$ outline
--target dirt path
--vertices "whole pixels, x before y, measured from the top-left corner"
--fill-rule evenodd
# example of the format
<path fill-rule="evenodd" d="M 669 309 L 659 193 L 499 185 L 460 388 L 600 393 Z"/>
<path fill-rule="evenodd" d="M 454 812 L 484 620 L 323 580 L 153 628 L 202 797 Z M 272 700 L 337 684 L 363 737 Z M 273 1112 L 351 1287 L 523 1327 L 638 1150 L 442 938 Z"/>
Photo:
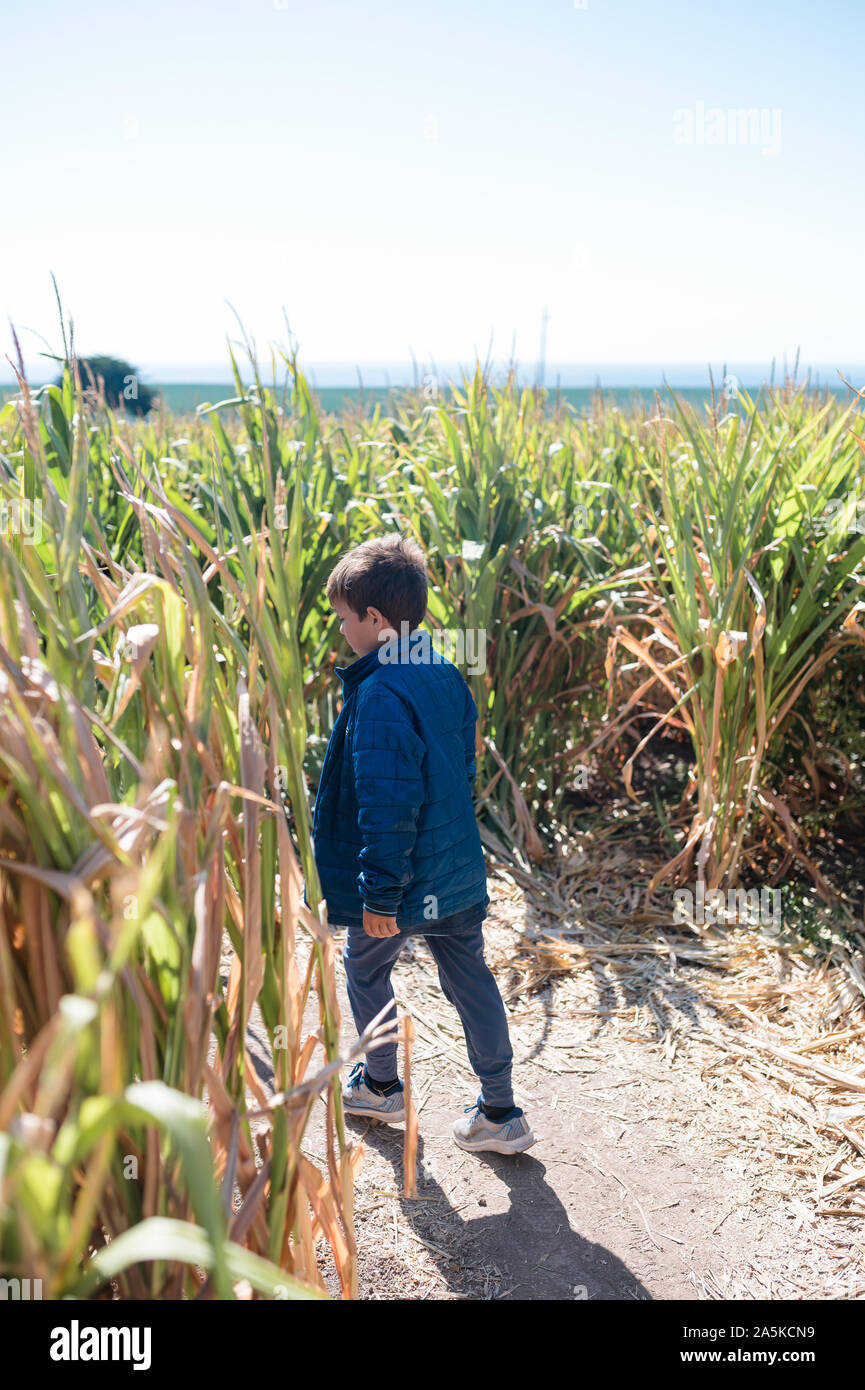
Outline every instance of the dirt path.
<path fill-rule="evenodd" d="M 865 1296 L 865 1234 L 859 1216 L 823 1217 L 814 1214 L 814 1151 L 790 1132 L 786 1090 L 705 1037 L 721 1035 L 706 985 L 713 971 L 654 948 L 634 990 L 624 990 L 617 965 L 604 961 L 557 978 L 510 1005 L 515 1090 L 538 1139 L 530 1151 L 517 1157 L 465 1154 L 452 1141 L 450 1125 L 479 1090 L 467 1061 L 458 1017 L 439 990 L 435 965 L 422 937 L 408 940 L 393 975 L 398 1004 L 411 1010 L 416 1026 L 413 1072 L 419 1127 L 417 1199 L 402 1197 L 403 1128 L 351 1120 L 348 1126 L 365 1151 L 355 1193 L 361 1298 L 580 1299 L 749 1299 Z M 487 958 L 507 994 L 521 932 L 496 910 L 485 925 Z M 306 1135 L 305 1152 L 326 1164 L 320 1106 Z M 356 1040 L 339 962 L 344 1046 Z M 322 1248 L 322 1274 L 335 1295 L 339 1287 Z M 259 1047 L 262 1079 L 268 1071 L 266 1050 Z"/>

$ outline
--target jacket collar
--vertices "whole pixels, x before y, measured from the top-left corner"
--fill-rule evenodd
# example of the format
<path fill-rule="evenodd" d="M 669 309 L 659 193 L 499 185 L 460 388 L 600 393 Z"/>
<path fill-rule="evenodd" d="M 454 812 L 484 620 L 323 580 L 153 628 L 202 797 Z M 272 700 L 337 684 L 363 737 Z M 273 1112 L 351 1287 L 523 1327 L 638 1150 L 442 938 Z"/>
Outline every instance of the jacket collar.
<path fill-rule="evenodd" d="M 378 662 L 378 649 L 374 650 L 358 658 L 345 667 L 336 667 L 335 671 L 342 683 L 343 697 L 346 698 L 358 684 L 376 669 Z"/>
<path fill-rule="evenodd" d="M 411 652 L 430 641 L 430 635 L 420 629 L 417 629 L 406 637 L 387 642 L 344 667 L 334 668 L 341 681 L 344 699 L 381 664 L 411 662 Z"/>

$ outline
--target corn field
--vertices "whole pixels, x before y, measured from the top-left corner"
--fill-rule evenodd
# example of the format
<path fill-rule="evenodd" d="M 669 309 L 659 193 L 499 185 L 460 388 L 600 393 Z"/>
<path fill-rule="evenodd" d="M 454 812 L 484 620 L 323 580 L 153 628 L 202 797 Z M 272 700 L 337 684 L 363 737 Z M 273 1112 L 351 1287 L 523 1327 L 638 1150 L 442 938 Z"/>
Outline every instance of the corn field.
<path fill-rule="evenodd" d="M 487 848 L 541 871 L 572 827 L 575 770 L 588 765 L 637 800 L 632 774 L 660 734 L 685 748 L 691 765 L 678 805 L 656 805 L 664 862 L 649 886 L 700 881 L 710 888 L 796 868 L 826 892 L 815 825 L 861 825 L 865 538 L 862 398 L 847 403 L 790 384 L 695 411 L 670 397 L 648 412 L 600 402 L 584 417 L 509 378 L 496 386 L 479 370 L 435 402 L 408 390 L 373 408 L 323 415 L 293 355 L 266 384 L 251 350 L 232 399 L 179 418 L 160 410 L 143 423 L 110 409 L 68 352 L 62 386 L 27 387 L 0 411 L 0 1111 L 0 1261 L 4 1275 L 41 1279 L 48 1298 L 327 1298 L 317 1243 L 326 1240 L 344 1299 L 357 1294 L 352 1192 L 360 1152 L 343 1128 L 334 946 L 310 848 L 311 804 L 340 686 L 332 669 L 348 660 L 323 591 L 327 574 L 345 548 L 397 526 L 428 554 L 430 627 L 483 634 L 485 662 L 468 674 L 479 713 L 477 806 Z M 246 1029 L 257 1006 L 270 1041 L 279 1093 L 257 1131 Z M 320 1170 L 300 1150 L 314 1106 L 324 1106 L 329 1161 Z M 407 1124 L 406 1169 L 409 1183 L 414 1139 Z"/>

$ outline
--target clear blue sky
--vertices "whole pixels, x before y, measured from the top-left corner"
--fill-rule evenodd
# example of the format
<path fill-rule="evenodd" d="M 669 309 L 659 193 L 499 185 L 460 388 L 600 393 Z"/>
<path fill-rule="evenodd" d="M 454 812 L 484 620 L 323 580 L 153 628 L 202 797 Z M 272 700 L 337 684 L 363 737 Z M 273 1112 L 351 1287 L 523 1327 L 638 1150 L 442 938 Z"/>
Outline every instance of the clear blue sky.
<path fill-rule="evenodd" d="M 44 336 L 59 344 L 49 271 L 55 271 L 82 352 L 115 352 L 145 367 L 225 362 L 234 305 L 261 346 L 284 337 L 283 307 L 308 362 L 346 361 L 465 360 L 477 352 L 536 358 L 543 307 L 548 307 L 547 358 L 552 362 L 767 362 L 775 355 L 842 367 L 865 359 L 861 287 L 865 205 L 862 146 L 865 9 L 860 0 L 736 0 L 694 4 L 692 0 L 605 0 L 459 1 L 210 0 L 204 5 L 40 2 L 5 15 L 0 91 L 1 311 L 18 326 L 31 364 Z M 709 108 L 762 110 L 764 127 L 743 144 L 735 121 L 700 127 Z"/>

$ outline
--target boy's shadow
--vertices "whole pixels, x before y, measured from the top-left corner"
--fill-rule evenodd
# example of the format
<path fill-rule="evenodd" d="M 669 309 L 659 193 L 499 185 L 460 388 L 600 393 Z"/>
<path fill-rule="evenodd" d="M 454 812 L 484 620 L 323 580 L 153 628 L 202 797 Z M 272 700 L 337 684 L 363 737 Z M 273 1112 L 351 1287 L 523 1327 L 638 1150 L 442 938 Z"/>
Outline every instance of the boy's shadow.
<path fill-rule="evenodd" d="M 453 1291 L 469 1298 L 485 1297 L 484 1287 L 490 1288 L 490 1296 L 513 1300 L 651 1300 L 651 1295 L 634 1273 L 610 1250 L 579 1235 L 571 1227 L 567 1211 L 546 1179 L 546 1167 L 528 1152 L 513 1156 L 485 1153 L 464 1155 L 490 1169 L 510 1191 L 510 1206 L 507 1212 L 464 1218 L 450 1206 L 450 1199 L 423 1163 L 424 1144 L 418 1134 L 417 1199 L 399 1198 L 403 1219 L 423 1241 Z M 347 1127 L 391 1164 L 397 1185 L 402 1183 L 403 1129 L 346 1116 Z M 487 1282 L 496 1269 L 502 1278 Z"/>

